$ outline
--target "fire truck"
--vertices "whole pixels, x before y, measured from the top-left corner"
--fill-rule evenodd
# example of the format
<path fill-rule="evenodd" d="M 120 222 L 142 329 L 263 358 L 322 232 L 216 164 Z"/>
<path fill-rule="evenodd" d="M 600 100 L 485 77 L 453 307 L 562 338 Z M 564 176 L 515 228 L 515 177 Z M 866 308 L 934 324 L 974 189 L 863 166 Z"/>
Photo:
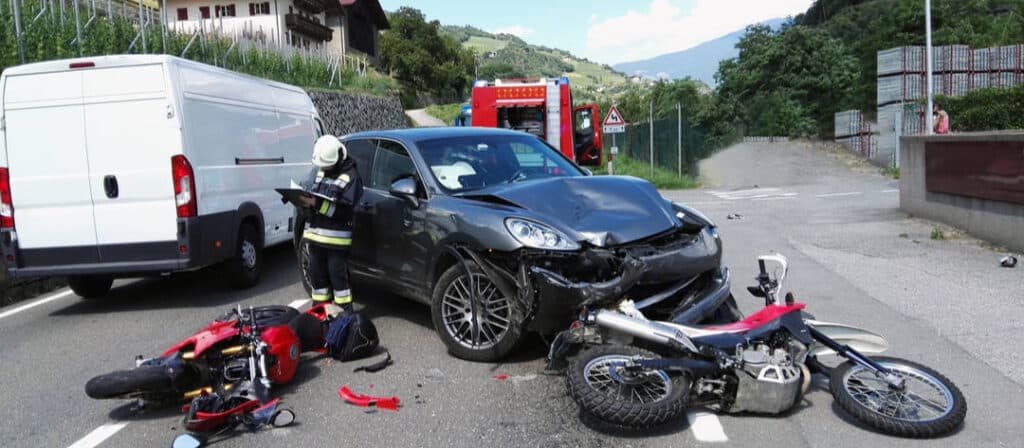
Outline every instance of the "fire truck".
<path fill-rule="evenodd" d="M 558 79 L 521 79 L 486 81 L 481 79 L 474 84 L 471 102 L 471 124 L 476 127 L 494 127 L 518 130 L 533 134 L 543 139 L 579 165 L 597 166 L 601 163 L 602 147 L 599 112 L 596 103 L 574 107 L 568 78 L 563 77 Z"/>

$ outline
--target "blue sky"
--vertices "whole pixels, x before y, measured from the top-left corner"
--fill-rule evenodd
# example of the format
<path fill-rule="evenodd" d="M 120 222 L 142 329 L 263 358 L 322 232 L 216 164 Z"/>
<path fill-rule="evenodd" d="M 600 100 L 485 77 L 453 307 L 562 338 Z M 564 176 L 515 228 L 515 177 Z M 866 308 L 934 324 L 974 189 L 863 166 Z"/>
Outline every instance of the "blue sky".
<path fill-rule="evenodd" d="M 488 1 L 483 0 L 381 0 L 382 7 L 390 11 L 406 5 L 422 10 L 429 20 L 439 20 L 442 24 L 461 25 L 470 24 L 491 32 L 503 31 L 518 35 L 531 43 L 564 49 L 599 62 L 612 64 L 651 57 L 669 52 L 683 50 L 760 21 L 792 15 L 806 10 L 813 0 L 521 0 Z"/>

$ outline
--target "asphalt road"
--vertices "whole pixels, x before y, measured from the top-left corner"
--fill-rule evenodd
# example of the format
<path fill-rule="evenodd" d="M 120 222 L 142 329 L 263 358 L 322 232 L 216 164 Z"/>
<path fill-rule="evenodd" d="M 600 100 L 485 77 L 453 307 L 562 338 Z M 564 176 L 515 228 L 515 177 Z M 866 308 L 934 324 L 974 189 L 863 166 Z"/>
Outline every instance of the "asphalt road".
<path fill-rule="evenodd" d="M 377 325 L 396 363 L 380 373 L 351 373 L 362 361 L 343 363 L 307 356 L 294 383 L 277 391 L 296 412 L 298 423 L 293 427 L 239 435 L 214 446 L 507 446 L 582 447 L 697 446 L 725 438 L 729 445 L 760 446 L 1019 446 L 1024 432 L 1024 357 L 1017 349 L 1024 340 L 1020 317 L 1024 308 L 1024 270 L 998 268 L 999 252 L 963 236 L 940 241 L 929 239 L 933 224 L 907 217 L 898 210 L 898 183 L 846 158 L 798 144 L 751 144 L 736 146 L 704 162 L 707 189 L 664 192 L 667 197 L 696 206 L 719 223 L 738 301 L 746 313 L 757 309 L 760 302 L 741 290 L 755 271 L 755 256 L 772 250 L 784 253 L 792 264 L 787 286 L 818 318 L 862 326 L 887 336 L 894 354 L 929 364 L 954 380 L 966 394 L 969 410 L 965 427 L 950 437 L 926 442 L 895 439 L 860 428 L 841 413 L 820 379 L 796 410 L 779 417 L 749 415 L 697 416 L 642 435 L 612 434 L 581 420 L 576 406 L 565 393 L 564 378 L 540 374 L 546 349 L 539 337 L 502 364 L 469 363 L 449 357 L 432 331 L 427 307 L 371 291 L 355 298 Z M 96 374 L 130 367 L 136 354 L 155 355 L 233 305 L 287 304 L 304 298 L 289 247 L 269 250 L 264 280 L 256 288 L 242 292 L 227 288 L 216 269 L 153 280 L 120 282 L 108 298 L 88 302 L 66 292 L 0 309 L 0 401 L 0 446 L 167 446 L 180 429 L 181 416 L 175 408 L 132 413 L 125 402 L 88 400 L 82 389 L 86 381 Z M 360 392 L 399 396 L 405 405 L 397 412 L 370 412 L 342 403 L 336 389 L 345 384 Z M 507 380 L 492 379 L 497 374 L 509 375 Z"/>
<path fill-rule="evenodd" d="M 450 125 L 426 112 L 426 109 L 415 109 L 411 110 L 407 110 L 406 115 L 413 120 L 417 127 L 439 127 L 450 126 Z"/>

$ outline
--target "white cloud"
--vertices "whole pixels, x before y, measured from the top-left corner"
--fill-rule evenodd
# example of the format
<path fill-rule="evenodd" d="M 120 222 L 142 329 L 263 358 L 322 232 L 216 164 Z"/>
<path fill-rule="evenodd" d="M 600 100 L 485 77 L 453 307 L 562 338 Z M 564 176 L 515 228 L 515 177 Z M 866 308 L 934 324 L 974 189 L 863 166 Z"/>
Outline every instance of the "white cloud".
<path fill-rule="evenodd" d="M 687 4 L 688 8 L 685 12 L 674 0 L 651 0 L 648 10 L 640 12 L 629 10 L 623 15 L 591 23 L 587 32 L 586 56 L 592 59 L 607 63 L 615 63 L 643 59 L 670 52 L 684 50 L 742 28 L 747 25 L 778 17 L 793 15 L 806 11 L 813 0 L 690 0 Z"/>
<path fill-rule="evenodd" d="M 497 34 L 509 34 L 514 35 L 521 38 L 525 38 L 535 32 L 535 30 L 531 28 L 520 25 L 514 25 L 512 26 L 504 27 L 492 30 L 492 33 Z"/>

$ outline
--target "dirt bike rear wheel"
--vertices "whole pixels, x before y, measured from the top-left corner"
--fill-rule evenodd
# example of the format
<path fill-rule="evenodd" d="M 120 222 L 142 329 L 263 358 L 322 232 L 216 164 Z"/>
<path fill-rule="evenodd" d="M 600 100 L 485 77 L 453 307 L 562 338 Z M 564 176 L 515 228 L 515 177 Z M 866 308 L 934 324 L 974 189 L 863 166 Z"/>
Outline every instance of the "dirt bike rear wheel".
<path fill-rule="evenodd" d="M 830 378 L 830 389 L 839 406 L 860 422 L 881 432 L 902 437 L 921 438 L 937 437 L 953 432 L 964 421 L 966 414 L 966 402 L 962 393 L 948 378 L 928 367 L 911 361 L 890 357 L 873 357 L 871 358 L 905 380 L 904 390 L 892 389 L 886 382 L 859 364 L 848 361 L 833 369 Z"/>
<path fill-rule="evenodd" d="M 583 410 L 601 420 L 619 427 L 635 429 L 653 427 L 677 418 L 684 412 L 689 384 L 684 376 L 672 376 L 661 370 L 647 370 L 637 373 L 625 371 L 622 366 L 629 363 L 634 357 L 657 358 L 656 354 L 636 347 L 619 345 L 604 345 L 587 349 L 573 360 L 567 372 L 567 384 L 569 393 Z M 611 375 L 613 368 L 617 374 Z"/>

